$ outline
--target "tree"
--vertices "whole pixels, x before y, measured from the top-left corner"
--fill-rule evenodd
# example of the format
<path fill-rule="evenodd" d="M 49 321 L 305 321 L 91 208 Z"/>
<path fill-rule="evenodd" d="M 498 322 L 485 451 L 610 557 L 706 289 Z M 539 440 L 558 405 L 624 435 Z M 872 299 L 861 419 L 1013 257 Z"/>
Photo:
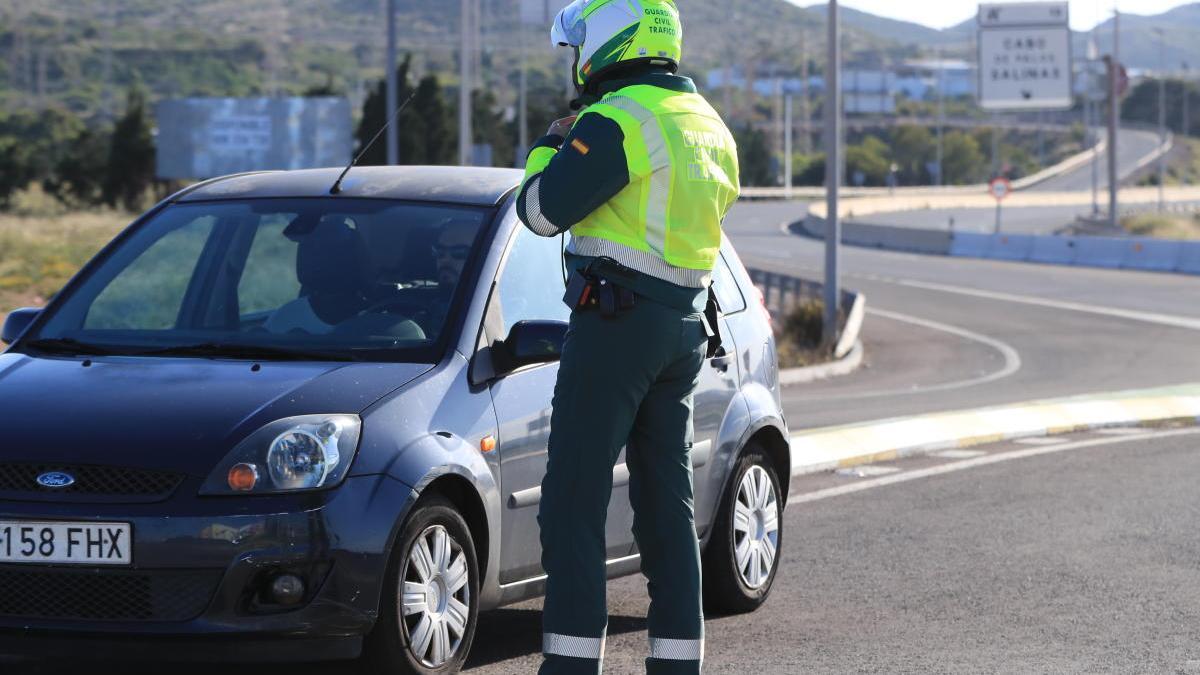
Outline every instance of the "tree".
<path fill-rule="evenodd" d="M 888 155 L 888 146 L 876 136 L 866 136 L 860 144 L 847 146 L 845 158 L 848 184 L 856 184 L 855 176 L 861 173 L 864 180 L 863 185 L 877 186 L 885 184 L 890 168 L 890 161 Z"/>
<path fill-rule="evenodd" d="M 10 204 L 13 194 L 27 185 L 31 176 L 28 156 L 18 139 L 0 136 L 0 208 L 5 208 Z"/>
<path fill-rule="evenodd" d="M 356 135 L 360 153 L 391 118 L 395 111 L 386 109 L 386 78 L 383 78 L 363 102 L 362 117 Z M 363 165 L 387 165 L 387 151 L 386 134 L 384 134 L 366 151 L 359 163 Z M 413 93 L 408 81 L 408 75 L 411 64 L 411 54 L 408 54 L 397 68 L 398 105 L 403 103 Z M 401 162 L 407 161 L 415 152 L 410 135 L 401 133 L 398 139 L 398 146 Z M 401 130 L 411 127 L 410 121 L 404 113 L 395 122 Z M 410 106 L 406 113 L 412 111 Z"/>
<path fill-rule="evenodd" d="M 972 136 L 960 131 L 950 131 L 945 134 L 943 144 L 944 149 L 943 162 L 944 183 L 949 184 L 969 184 L 981 181 L 990 171 L 977 141 Z"/>
<path fill-rule="evenodd" d="M 140 210 L 146 192 L 152 185 L 155 179 L 156 153 L 150 122 L 147 115 L 145 95 L 140 86 L 135 84 L 128 90 L 126 109 L 114 128 L 102 190 L 102 199 L 111 206 L 122 206 L 130 210 Z"/>
<path fill-rule="evenodd" d="M 504 112 L 498 109 L 495 94 L 489 90 L 475 90 L 472 94 L 473 141 L 478 144 L 490 145 L 492 149 L 492 163 L 496 166 L 512 166 L 515 143 L 510 132 L 510 125 L 504 123 Z"/>
<path fill-rule="evenodd" d="M 406 163 L 434 165 L 448 165 L 457 163 L 457 130 L 452 111 L 445 98 L 443 90 L 436 75 L 429 75 L 422 78 L 418 85 L 412 105 L 412 123 L 419 126 L 420 138 L 413 138 L 413 145 L 417 149 L 412 162 L 407 162 L 402 155 L 401 161 Z M 402 134 L 416 132 L 418 127 L 414 127 L 402 130 Z"/>
<path fill-rule="evenodd" d="M 891 158 L 899 166 L 898 179 L 901 184 L 910 185 L 928 184 L 927 164 L 935 160 L 936 144 L 932 134 L 925 126 L 902 125 L 894 128 L 891 133 Z"/>
<path fill-rule="evenodd" d="M 741 184 L 745 186 L 769 186 L 774 184 L 771 166 L 771 156 L 767 145 L 766 134 L 762 131 L 749 126 L 741 127 L 735 131 L 735 138 L 738 148 Z"/>
<path fill-rule="evenodd" d="M 443 165 L 455 163 L 457 138 L 452 111 L 436 76 L 428 75 L 421 79 L 415 90 L 410 84 L 411 54 L 397 68 L 398 104 L 402 105 L 411 95 L 414 99 L 395 120 L 400 164 L 406 165 Z M 360 151 L 384 126 L 394 112 L 386 110 L 386 79 L 380 81 L 364 102 L 362 118 L 356 134 Z M 385 165 L 387 161 L 386 135 L 382 135 L 360 160 L 361 165 Z"/>
<path fill-rule="evenodd" d="M 65 152 L 56 163 L 50 175 L 43 179 L 43 189 L 65 204 L 76 207 L 101 203 L 104 193 L 105 177 L 110 155 L 111 133 L 103 130 L 95 130 L 84 128 L 67 146 Z"/>

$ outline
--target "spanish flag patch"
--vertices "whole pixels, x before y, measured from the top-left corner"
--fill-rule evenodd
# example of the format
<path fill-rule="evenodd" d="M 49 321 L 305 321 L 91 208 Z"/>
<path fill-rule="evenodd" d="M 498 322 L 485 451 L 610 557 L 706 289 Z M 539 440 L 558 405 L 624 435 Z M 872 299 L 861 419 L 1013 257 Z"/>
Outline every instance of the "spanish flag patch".
<path fill-rule="evenodd" d="M 573 139 L 571 142 L 571 146 L 581 154 L 586 156 L 590 151 L 590 147 L 580 139 Z"/>

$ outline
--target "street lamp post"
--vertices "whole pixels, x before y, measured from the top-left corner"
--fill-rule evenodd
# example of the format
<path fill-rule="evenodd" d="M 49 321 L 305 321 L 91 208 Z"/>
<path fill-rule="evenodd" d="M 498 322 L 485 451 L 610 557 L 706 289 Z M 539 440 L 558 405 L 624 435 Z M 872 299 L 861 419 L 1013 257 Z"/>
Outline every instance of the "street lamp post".
<path fill-rule="evenodd" d="M 935 184 L 939 187 L 943 186 L 944 143 L 943 139 L 945 115 L 944 96 L 944 82 L 945 66 L 942 49 L 939 47 L 937 51 L 937 66 L 938 72 L 936 148 L 936 171 Z"/>
<path fill-rule="evenodd" d="M 473 64 L 475 28 L 474 13 L 476 0 L 461 0 L 461 41 L 459 103 L 459 162 L 462 167 L 472 165 L 472 151 L 473 139 L 472 116 Z"/>
<path fill-rule="evenodd" d="M 386 111 L 383 119 L 390 120 L 399 105 L 398 79 L 396 69 L 396 51 L 397 47 L 396 20 L 396 0 L 388 0 L 386 24 L 387 28 L 387 49 L 385 70 L 386 76 Z M 397 165 L 399 161 L 398 134 L 398 125 L 388 123 L 386 140 L 387 146 L 386 156 L 388 165 Z"/>
<path fill-rule="evenodd" d="M 1166 51 L 1164 31 L 1160 28 L 1153 29 L 1159 37 L 1160 57 L 1159 92 L 1158 113 L 1159 135 L 1160 149 L 1166 144 Z M 1160 152 L 1158 159 L 1158 212 L 1162 213 L 1164 209 L 1164 196 L 1166 169 L 1166 152 Z"/>
<path fill-rule="evenodd" d="M 1182 111 L 1181 136 L 1185 138 L 1190 134 L 1190 107 L 1189 70 L 1189 66 L 1187 62 L 1183 62 L 1182 67 L 1181 90 L 1182 105 L 1183 107 Z"/>
<path fill-rule="evenodd" d="M 826 184 L 825 273 L 823 331 L 823 340 L 827 346 L 833 347 L 838 337 L 840 307 L 839 262 L 841 226 L 838 210 L 839 206 L 841 136 L 840 39 L 838 1 L 829 0 L 827 16 L 827 45 L 825 121 Z"/>
<path fill-rule="evenodd" d="M 1110 227 L 1116 229 L 1119 225 L 1118 209 L 1119 189 L 1117 170 L 1117 163 L 1120 117 L 1118 81 L 1121 71 L 1119 46 L 1120 24 L 1120 12 L 1114 9 L 1112 54 L 1106 58 L 1108 79 L 1108 126 L 1107 159 L 1109 199 L 1108 219 Z"/>

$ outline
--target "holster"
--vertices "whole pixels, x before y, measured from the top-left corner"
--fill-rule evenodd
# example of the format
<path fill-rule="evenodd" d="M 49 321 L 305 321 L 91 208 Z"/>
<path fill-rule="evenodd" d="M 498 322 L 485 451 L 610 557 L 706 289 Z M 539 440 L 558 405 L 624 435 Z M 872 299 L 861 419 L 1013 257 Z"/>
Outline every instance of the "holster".
<path fill-rule="evenodd" d="M 710 285 L 708 292 L 708 299 L 704 313 L 704 317 L 708 339 L 706 358 L 713 358 L 723 353 L 723 342 L 720 329 L 722 314 L 716 294 Z"/>

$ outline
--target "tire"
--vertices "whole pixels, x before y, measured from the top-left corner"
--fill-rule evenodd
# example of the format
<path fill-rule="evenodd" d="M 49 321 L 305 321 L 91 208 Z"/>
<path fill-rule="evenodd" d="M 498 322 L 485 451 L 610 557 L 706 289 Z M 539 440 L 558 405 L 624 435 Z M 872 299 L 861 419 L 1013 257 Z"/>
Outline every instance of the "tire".
<path fill-rule="evenodd" d="M 718 614 L 734 614 L 752 612 L 763 604 L 770 593 L 781 559 L 783 532 L 781 493 L 778 476 L 766 453 L 752 441 L 744 450 L 736 464 L 713 525 L 714 529 L 704 552 L 704 599 L 706 611 Z M 749 518 L 735 523 L 735 513 L 747 513 Z M 770 489 L 765 497 L 754 498 L 764 487 Z"/>
<path fill-rule="evenodd" d="M 379 619 L 366 641 L 363 661 L 371 673 L 426 675 L 456 673 L 461 670 L 469 652 L 477 626 L 479 599 L 479 567 L 470 531 L 464 519 L 449 501 L 438 495 L 420 502 L 407 520 L 389 557 Z M 402 589 L 405 581 L 421 591 L 407 597 L 409 614 L 405 615 Z"/>

